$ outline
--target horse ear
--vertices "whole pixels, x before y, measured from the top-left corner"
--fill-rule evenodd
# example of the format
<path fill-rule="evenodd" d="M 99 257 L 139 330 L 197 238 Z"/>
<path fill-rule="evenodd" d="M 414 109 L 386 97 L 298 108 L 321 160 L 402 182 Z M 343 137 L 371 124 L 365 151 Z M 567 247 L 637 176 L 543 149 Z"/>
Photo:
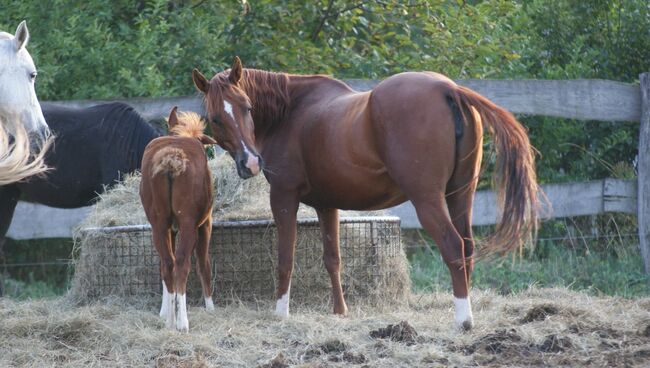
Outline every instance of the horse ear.
<path fill-rule="evenodd" d="M 167 124 L 168 124 L 168 131 L 171 131 L 178 123 L 177 110 L 177 106 L 174 106 L 170 113 Z"/>
<path fill-rule="evenodd" d="M 29 32 L 24 19 L 18 26 L 15 33 L 15 40 L 16 50 L 20 50 L 22 48 L 26 46 L 29 40 Z"/>
<path fill-rule="evenodd" d="M 198 139 L 200 140 L 202 144 L 210 145 L 217 144 L 216 140 L 209 136 L 204 134 Z"/>
<path fill-rule="evenodd" d="M 195 68 L 192 72 L 192 78 L 194 83 L 198 90 L 204 93 L 205 94 L 207 94 L 208 90 L 209 90 L 210 84 L 206 77 L 197 69 Z"/>
<path fill-rule="evenodd" d="M 240 58 L 237 56 L 235 56 L 231 69 L 229 76 L 229 81 L 234 84 L 238 84 L 241 79 L 242 75 L 242 64 Z"/>

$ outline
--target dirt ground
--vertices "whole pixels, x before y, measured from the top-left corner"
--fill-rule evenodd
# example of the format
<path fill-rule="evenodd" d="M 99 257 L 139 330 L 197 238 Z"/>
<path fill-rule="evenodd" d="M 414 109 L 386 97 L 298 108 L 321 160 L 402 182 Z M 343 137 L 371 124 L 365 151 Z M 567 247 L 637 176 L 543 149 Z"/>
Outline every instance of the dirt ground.
<path fill-rule="evenodd" d="M 184 334 L 166 330 L 158 314 L 158 300 L 105 300 L 85 306 L 75 306 L 66 298 L 21 302 L 0 299 L 0 367 L 43 367 L 52 366 L 75 367 L 382 367 L 459 367 L 470 366 L 493 367 L 549 366 L 594 367 L 650 367 L 650 298 L 632 300 L 609 297 L 596 297 L 563 289 L 533 289 L 516 295 L 502 296 L 490 291 L 473 291 L 473 302 L 476 327 L 465 333 L 454 330 L 451 294 L 413 295 L 407 303 L 380 309 L 371 306 L 351 305 L 349 317 L 339 317 L 329 314 L 329 306 L 293 306 L 291 318 L 281 319 L 271 315 L 272 304 L 266 301 L 253 305 L 232 305 L 219 307 L 210 314 L 198 306 L 189 309 L 190 333 Z"/>

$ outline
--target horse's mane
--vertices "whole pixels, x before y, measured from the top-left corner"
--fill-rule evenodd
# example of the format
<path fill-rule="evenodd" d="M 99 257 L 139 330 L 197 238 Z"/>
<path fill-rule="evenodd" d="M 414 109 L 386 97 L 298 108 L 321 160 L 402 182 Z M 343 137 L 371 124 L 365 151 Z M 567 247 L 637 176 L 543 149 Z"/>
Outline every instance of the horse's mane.
<path fill-rule="evenodd" d="M 194 138 L 200 138 L 203 134 L 205 128 L 205 124 L 199 115 L 193 112 L 179 112 L 177 116 L 178 116 L 178 124 L 173 127 L 170 131 L 170 135 Z"/>
<path fill-rule="evenodd" d="M 260 124 L 268 126 L 278 123 L 285 117 L 290 105 L 290 97 L 288 87 L 289 76 L 284 73 L 278 73 L 246 68 L 243 73 L 238 87 L 248 96 L 253 109 L 252 113 L 256 126 Z M 214 102 L 223 100 L 221 88 L 211 88 L 218 84 L 212 83 L 209 93 L 214 95 L 209 100 Z M 222 104 L 214 103 L 207 107 L 209 111 L 213 114 L 221 113 L 224 108 Z M 220 83 L 228 83 L 229 69 L 220 73 L 215 76 Z"/>
<path fill-rule="evenodd" d="M 15 36 L 11 34 L 6 32 L 0 31 L 0 40 L 6 40 L 11 39 Z"/>

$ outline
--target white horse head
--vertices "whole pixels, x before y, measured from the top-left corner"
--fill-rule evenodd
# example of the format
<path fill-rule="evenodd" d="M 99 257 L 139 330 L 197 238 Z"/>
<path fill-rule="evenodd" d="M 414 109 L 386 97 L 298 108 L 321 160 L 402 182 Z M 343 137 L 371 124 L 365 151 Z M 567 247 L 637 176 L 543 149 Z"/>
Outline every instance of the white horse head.
<path fill-rule="evenodd" d="M 16 29 L 15 36 L 5 32 L 0 32 L 0 119 L 3 123 L 5 130 L 13 136 L 20 126 L 32 137 L 38 137 L 42 143 L 50 133 L 45 120 L 35 92 L 34 83 L 37 73 L 34 63 L 26 48 L 29 38 L 29 32 L 24 20 Z"/>
<path fill-rule="evenodd" d="M 19 181 L 47 170 L 44 159 L 47 150 L 53 141 L 43 115 L 35 93 L 34 82 L 36 75 L 36 69 L 32 59 L 25 47 L 29 39 L 29 33 L 24 20 L 16 30 L 15 36 L 4 32 L 0 32 L 0 185 L 4 185 Z M 40 149 L 38 153 L 33 152 L 32 147 Z"/>

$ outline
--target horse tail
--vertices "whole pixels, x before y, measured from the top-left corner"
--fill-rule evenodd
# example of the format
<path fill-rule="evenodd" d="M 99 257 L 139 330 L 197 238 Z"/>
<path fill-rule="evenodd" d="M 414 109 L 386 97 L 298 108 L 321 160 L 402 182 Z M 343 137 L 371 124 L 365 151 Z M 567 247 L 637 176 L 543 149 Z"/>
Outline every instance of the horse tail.
<path fill-rule="evenodd" d="M 520 124 L 512 114 L 469 88 L 457 86 L 452 97 L 460 107 L 465 122 L 468 114 L 473 117 L 474 124 L 482 122 L 484 127 L 488 129 L 493 137 L 496 154 L 496 162 L 493 177 L 493 184 L 496 188 L 498 205 L 501 217 L 496 226 L 495 232 L 482 244 L 479 257 L 496 253 L 503 254 L 522 247 L 525 242 L 535 238 L 538 225 L 539 200 L 538 195 L 539 187 L 536 180 L 534 150 L 529 141 L 526 129 Z M 481 144 L 482 137 L 478 136 L 476 144 Z"/>
<path fill-rule="evenodd" d="M 183 150 L 175 147 L 164 147 L 153 156 L 153 160 L 154 164 L 152 172 L 152 177 L 162 173 L 166 174 L 172 179 L 184 173 L 187 168 L 187 164 L 188 160 L 187 156 Z"/>

